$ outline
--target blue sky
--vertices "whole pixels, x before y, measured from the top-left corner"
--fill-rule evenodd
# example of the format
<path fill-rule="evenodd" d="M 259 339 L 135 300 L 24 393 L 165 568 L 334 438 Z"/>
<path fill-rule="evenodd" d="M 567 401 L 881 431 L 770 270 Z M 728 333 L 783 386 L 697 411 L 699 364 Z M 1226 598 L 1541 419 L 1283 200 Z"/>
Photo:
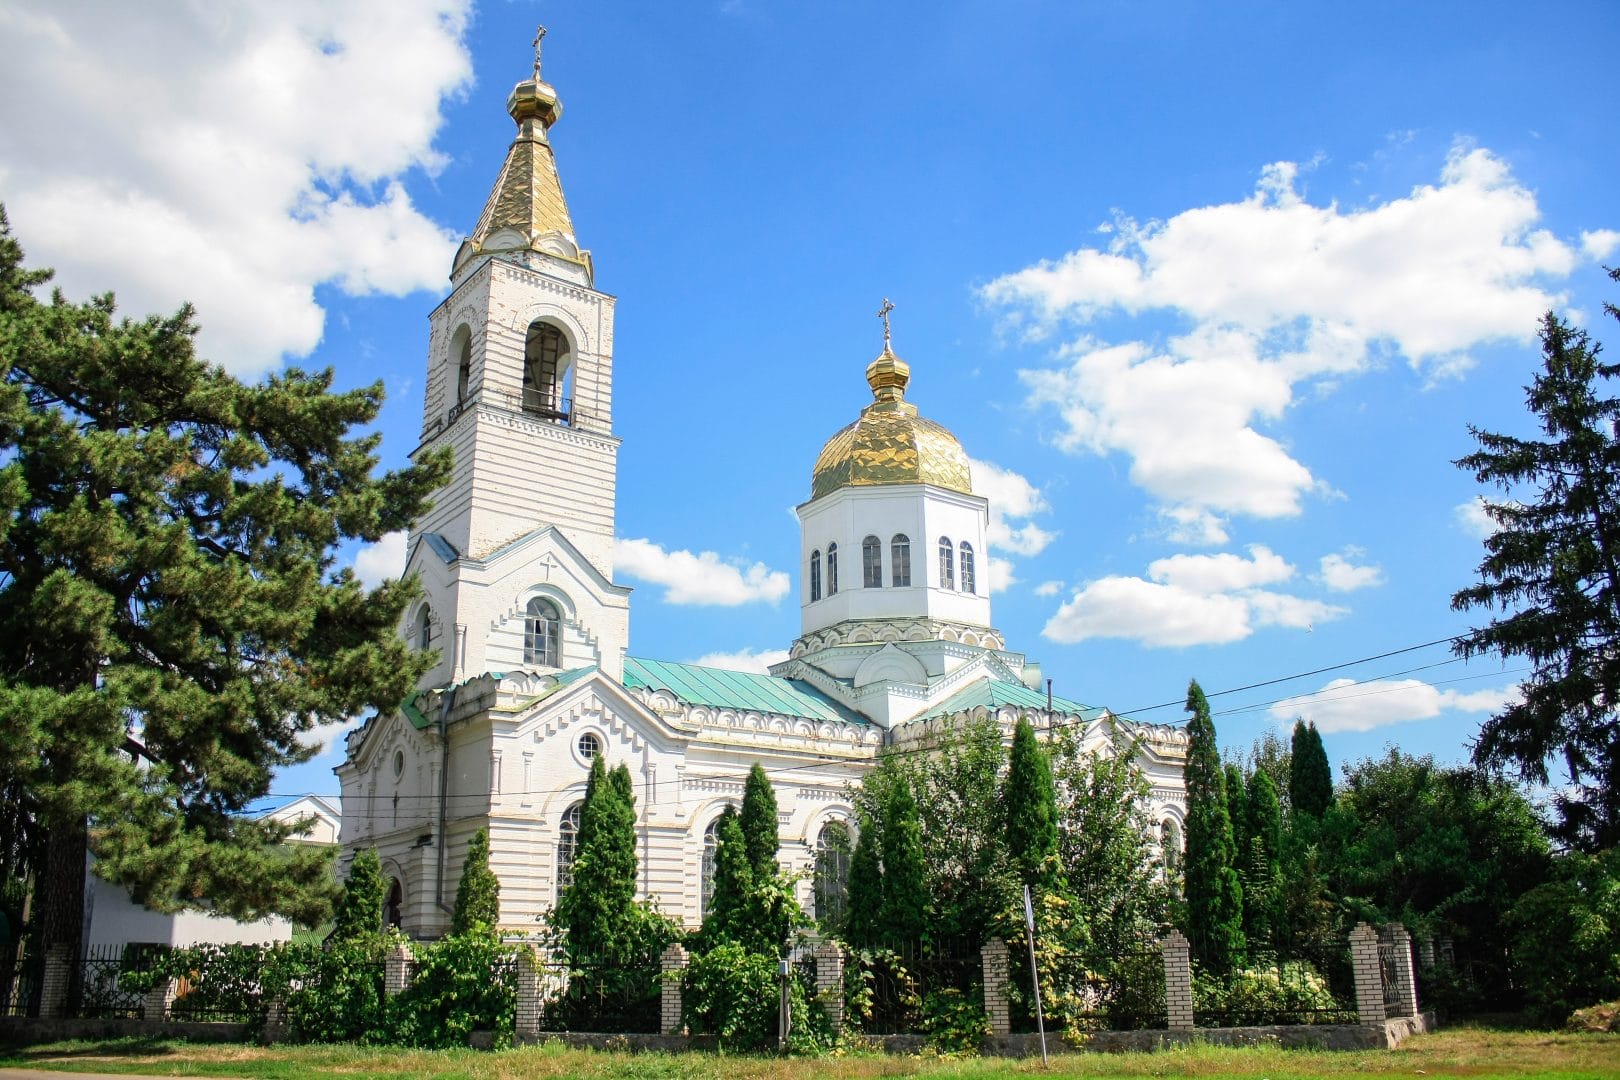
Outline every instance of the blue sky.
<path fill-rule="evenodd" d="M 1602 265 L 1620 261 L 1612 59 L 1620 45 L 1620 7 L 1591 3 L 716 3 L 388 3 L 168 6 L 0 3 L 0 26 L 17 61 L 0 74 L 0 194 L 29 253 L 76 295 L 113 287 L 131 314 L 197 302 L 207 354 L 248 377 L 288 362 L 336 368 L 341 384 L 385 380 L 384 458 L 399 464 L 419 429 L 428 312 L 443 294 L 454 244 L 472 227 L 512 133 L 503 98 L 528 69 L 535 23 L 548 24 L 544 70 L 566 107 L 552 136 L 580 242 L 594 252 L 599 287 L 619 297 L 616 349 L 621 579 L 635 587 L 631 651 L 655 658 L 760 663 L 798 632 L 795 506 L 821 444 L 868 400 L 861 372 L 882 343 L 875 309 L 892 297 L 895 347 L 914 369 L 909 399 L 960 437 L 997 507 L 995 622 L 1071 698 L 1170 723 L 1191 676 L 1212 693 L 1317 672 L 1214 699 L 1223 744 L 1237 749 L 1302 713 L 1318 719 L 1336 763 L 1375 754 L 1386 744 L 1460 761 L 1482 718 L 1515 681 L 1515 665 L 1454 663 L 1440 644 L 1341 669 L 1337 665 L 1446 638 L 1470 625 L 1447 604 L 1480 559 L 1472 480 L 1449 463 L 1471 448 L 1466 425 L 1523 432 L 1537 316 L 1550 306 L 1615 341 Z M 336 791 L 332 751 L 277 781 L 279 792 Z M 398 545 L 344 555 L 372 576 L 394 565 Z"/>

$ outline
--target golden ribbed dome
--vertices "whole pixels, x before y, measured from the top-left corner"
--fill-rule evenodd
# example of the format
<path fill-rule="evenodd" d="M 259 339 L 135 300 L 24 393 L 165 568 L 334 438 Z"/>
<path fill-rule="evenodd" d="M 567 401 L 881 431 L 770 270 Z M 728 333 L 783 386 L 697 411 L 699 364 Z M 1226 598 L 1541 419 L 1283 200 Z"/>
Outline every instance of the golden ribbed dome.
<path fill-rule="evenodd" d="M 971 476 L 967 455 L 953 434 L 943 426 L 919 416 L 916 407 L 904 401 L 904 393 L 909 380 L 909 366 L 887 347 L 868 367 L 866 376 L 876 398 L 855 422 L 840 430 L 825 444 L 815 463 L 812 478 L 813 500 L 843 487 L 926 483 L 972 495 Z"/>

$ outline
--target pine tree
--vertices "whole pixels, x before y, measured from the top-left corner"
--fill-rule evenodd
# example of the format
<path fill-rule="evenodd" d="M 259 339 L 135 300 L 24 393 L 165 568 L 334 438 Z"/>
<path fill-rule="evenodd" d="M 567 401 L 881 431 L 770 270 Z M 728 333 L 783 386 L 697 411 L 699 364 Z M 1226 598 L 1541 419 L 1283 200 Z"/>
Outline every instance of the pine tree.
<path fill-rule="evenodd" d="M 776 797 L 770 781 L 762 766 L 756 762 L 751 768 L 747 778 L 739 818 L 739 824 L 744 836 L 750 865 L 756 880 L 778 874 L 779 841 Z"/>
<path fill-rule="evenodd" d="M 381 932 L 387 886 L 383 878 L 379 858 L 375 848 L 365 848 L 357 853 L 352 863 L 336 913 L 336 925 L 332 935 L 333 942 L 347 942 L 373 937 Z"/>
<path fill-rule="evenodd" d="M 582 809 L 570 882 L 559 900 L 557 918 L 566 931 L 570 956 L 595 960 L 622 959 L 635 944 L 632 928 L 637 865 L 634 805 L 628 768 L 622 764 L 609 772 L 600 753 L 593 758 Z"/>
<path fill-rule="evenodd" d="M 489 844 L 487 831 L 481 828 L 470 841 L 464 859 L 451 924 L 451 935 L 459 936 L 480 928 L 493 929 L 499 922 L 499 881 L 489 867 Z"/>
<path fill-rule="evenodd" d="M 1245 947 L 1242 926 L 1242 893 L 1224 790 L 1224 777 L 1207 700 L 1196 680 L 1189 684 L 1187 704 L 1189 740 L 1185 775 L 1188 805 L 1185 882 L 1188 934 L 1194 958 L 1212 971 L 1225 973 L 1241 962 Z"/>
<path fill-rule="evenodd" d="M 1054 888 L 1060 877 L 1057 864 L 1058 835 L 1055 787 L 1049 758 L 1037 741 L 1033 727 L 1022 715 L 1015 727 L 1004 794 L 1008 851 L 1021 883 L 1048 889 Z"/>
<path fill-rule="evenodd" d="M 883 898 L 881 908 L 881 938 L 885 944 L 898 949 L 914 946 L 923 939 L 929 904 L 917 806 L 908 782 L 901 776 L 889 791 L 882 833 Z"/>
<path fill-rule="evenodd" d="M 278 913 L 310 926 L 327 917 L 336 894 L 328 849 L 283 845 L 291 826 L 242 812 L 266 793 L 275 770 L 314 755 L 304 736 L 315 726 L 398 705 L 435 657 L 412 648 L 396 630 L 418 587 L 396 580 L 369 591 L 334 562 L 338 545 L 407 527 L 448 473 L 448 456 L 432 452 L 398 473 L 376 473 L 377 435 L 352 436 L 378 416 L 382 384 L 333 394 L 331 372 L 284 371 L 250 387 L 194 355 L 195 322 L 189 307 L 170 317 L 119 321 L 110 294 L 81 304 L 39 294 L 50 273 L 24 268 L 22 251 L 0 213 L 0 744 L 5 750 L 0 790 L 23 790 L 44 855 L 38 893 L 44 941 L 78 949 L 87 846 L 101 878 L 129 888 L 136 902 L 166 912 L 192 906 L 243 919 Z"/>
<path fill-rule="evenodd" d="M 1269 775 L 1261 769 L 1251 777 L 1248 789 L 1248 838 L 1246 871 L 1244 875 L 1244 930 L 1251 948 L 1261 947 L 1275 941 L 1279 931 L 1282 843 L 1281 813 L 1275 787 Z"/>
<path fill-rule="evenodd" d="M 858 948 L 870 948 L 879 944 L 883 896 L 883 881 L 880 863 L 880 840 L 877 823 L 863 814 L 858 819 L 859 830 L 849 868 L 843 936 L 846 943 Z"/>
<path fill-rule="evenodd" d="M 1313 721 L 1308 725 L 1302 720 L 1296 720 L 1292 739 L 1289 782 L 1291 807 L 1295 813 L 1307 814 L 1319 821 L 1333 801 L 1332 773 L 1321 737 Z"/>
<path fill-rule="evenodd" d="M 1532 672 L 1521 684 L 1521 696 L 1483 724 L 1474 752 L 1476 763 L 1516 768 L 1524 780 L 1543 786 L 1553 779 L 1547 764 L 1557 760 L 1575 791 L 1557 799 L 1560 839 L 1594 853 L 1620 844 L 1620 600 L 1620 398 L 1605 395 L 1620 366 L 1599 361 L 1602 346 L 1549 311 L 1541 326 L 1542 367 L 1526 390 L 1528 408 L 1543 430 L 1544 439 L 1519 438 L 1469 427 L 1480 449 L 1456 462 L 1483 484 L 1496 484 L 1506 498 L 1484 504 L 1496 531 L 1484 541 L 1486 554 L 1478 569 L 1479 583 L 1453 595 L 1454 610 L 1484 609 L 1501 614 L 1457 641 L 1455 651 L 1466 658 L 1487 652 L 1528 659 Z M 1620 320 L 1620 307 L 1610 303 L 1604 311 Z M 1620 283 L 1620 267 L 1609 272 Z"/>

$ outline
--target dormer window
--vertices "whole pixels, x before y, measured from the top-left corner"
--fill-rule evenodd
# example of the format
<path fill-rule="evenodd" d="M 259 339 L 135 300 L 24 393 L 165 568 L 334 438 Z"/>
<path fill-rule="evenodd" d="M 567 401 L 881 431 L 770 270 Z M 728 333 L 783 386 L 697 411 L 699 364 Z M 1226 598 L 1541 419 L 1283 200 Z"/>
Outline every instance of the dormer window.
<path fill-rule="evenodd" d="M 881 543 L 876 536 L 868 535 L 862 542 L 863 576 L 863 588 L 882 588 L 882 572 Z"/>
<path fill-rule="evenodd" d="M 940 537 L 938 544 L 939 558 L 940 587 L 946 589 L 954 589 L 954 550 L 952 542 L 947 537 Z"/>

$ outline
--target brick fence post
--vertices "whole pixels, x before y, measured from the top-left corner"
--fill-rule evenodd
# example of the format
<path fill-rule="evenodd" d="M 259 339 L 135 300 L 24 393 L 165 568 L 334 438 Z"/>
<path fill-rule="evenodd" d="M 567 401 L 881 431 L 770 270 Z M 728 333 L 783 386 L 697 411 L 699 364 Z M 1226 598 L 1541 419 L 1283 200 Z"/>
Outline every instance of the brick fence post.
<path fill-rule="evenodd" d="M 267 1008 L 261 1034 L 261 1041 L 267 1046 L 286 1041 L 288 1032 L 288 1022 L 289 1012 L 286 997 L 278 996 L 271 1000 Z"/>
<path fill-rule="evenodd" d="M 1189 940 L 1178 930 L 1172 929 L 1161 941 L 1165 981 L 1165 997 L 1168 1029 L 1173 1030 L 1191 1030 L 1194 1026 L 1194 1007 Z"/>
<path fill-rule="evenodd" d="M 541 979 L 541 966 L 537 948 L 532 944 L 525 944 L 519 948 L 516 960 L 517 985 L 516 990 L 514 1042 L 519 1046 L 539 1041 L 542 1004 Z"/>
<path fill-rule="evenodd" d="M 1411 938 L 1409 933 L 1400 922 L 1390 922 L 1381 927 L 1380 937 L 1392 947 L 1394 955 L 1395 995 L 1396 1000 L 1394 1016 L 1417 1016 L 1417 1002 Z"/>
<path fill-rule="evenodd" d="M 1010 1031 L 1010 1017 L 1008 997 L 1009 951 L 1005 940 L 994 938 L 981 947 L 981 957 L 983 972 L 984 1007 L 988 1018 L 990 1033 L 994 1036 L 1007 1035 Z"/>
<path fill-rule="evenodd" d="M 40 993 L 40 1018 L 60 1018 L 65 1016 L 67 1009 L 67 1001 L 73 963 L 71 947 L 62 943 L 51 945 L 46 951 Z"/>
<path fill-rule="evenodd" d="M 1387 1017 L 1385 1010 L 1378 935 L 1366 922 L 1359 922 L 1349 935 L 1349 944 L 1355 989 L 1358 1019 L 1363 1025 L 1383 1023 Z"/>
<path fill-rule="evenodd" d="M 144 996 L 141 1008 L 141 1018 L 146 1021 L 160 1022 L 167 1019 L 169 1008 L 175 998 L 176 980 L 162 976 Z"/>
<path fill-rule="evenodd" d="M 1434 939 L 1430 936 L 1426 935 L 1418 939 L 1417 946 L 1418 964 L 1421 969 L 1427 971 L 1435 966 L 1435 954 Z"/>
<path fill-rule="evenodd" d="M 678 943 L 672 943 L 661 953 L 661 1032 L 667 1035 L 679 1035 L 683 1029 L 683 1014 L 682 983 L 689 960 L 689 953 Z"/>
<path fill-rule="evenodd" d="M 844 1009 L 843 971 L 844 959 L 842 948 L 835 942 L 828 940 L 818 945 L 813 953 L 816 973 L 816 996 L 828 1020 L 834 1036 L 840 1035 L 842 1029 Z"/>
<path fill-rule="evenodd" d="M 409 946 L 400 941 L 385 954 L 384 963 L 385 978 L 384 983 L 385 996 L 391 997 L 402 993 L 408 985 L 410 968 L 412 957 Z"/>

